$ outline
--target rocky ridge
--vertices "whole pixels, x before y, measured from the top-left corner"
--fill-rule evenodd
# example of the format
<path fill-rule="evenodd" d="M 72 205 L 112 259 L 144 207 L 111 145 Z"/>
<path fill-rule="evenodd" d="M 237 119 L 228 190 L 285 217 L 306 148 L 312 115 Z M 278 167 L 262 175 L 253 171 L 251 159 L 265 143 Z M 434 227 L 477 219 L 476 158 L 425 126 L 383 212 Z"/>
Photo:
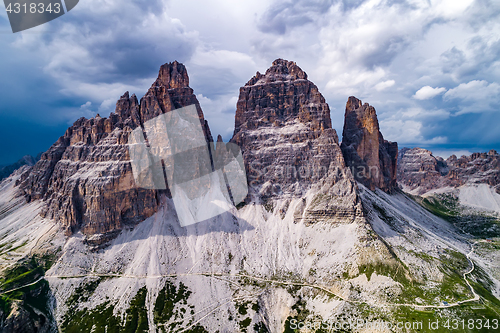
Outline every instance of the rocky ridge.
<path fill-rule="evenodd" d="M 0 167 L 0 181 L 6 178 L 12 174 L 15 170 L 17 170 L 23 166 L 27 165 L 28 166 L 32 166 L 40 159 L 42 152 L 35 157 L 28 155 L 25 156 L 20 159 L 16 162 L 10 165 Z"/>
<path fill-rule="evenodd" d="M 397 143 L 384 140 L 383 136 L 379 129 L 379 125 L 376 113 L 375 108 L 367 103 L 363 104 L 361 100 L 351 96 L 348 100 L 346 106 L 343 136 L 341 147 L 346 164 L 350 168 L 355 179 L 372 190 L 379 188 L 387 192 L 392 191 L 396 186 L 397 155 L 398 151 Z"/>
<path fill-rule="evenodd" d="M 316 86 L 307 79 L 307 74 L 293 62 L 277 58 L 265 74 L 258 73 L 240 90 L 235 119 L 235 131 L 231 141 L 239 145 L 242 149 L 250 185 L 253 193 L 265 197 L 275 197 L 281 195 L 300 196 L 306 192 L 309 185 L 325 177 L 330 169 L 345 167 L 339 145 L 337 133 L 331 126 L 330 111 L 328 105 Z"/>
<path fill-rule="evenodd" d="M 409 192 L 417 194 L 423 194 L 435 189 L 446 187 L 451 187 L 455 188 L 467 184 L 487 184 L 495 188 L 500 194 L 500 156 L 495 150 L 491 150 L 487 153 L 475 153 L 469 156 L 462 156 L 459 158 L 453 155 L 446 159 L 433 155 L 431 151 L 420 148 L 404 148 L 399 151 L 398 174 L 398 181 L 401 187 Z"/>
<path fill-rule="evenodd" d="M 306 224 L 331 219 L 343 223 L 354 220 L 358 216 L 362 215 L 361 205 L 357 196 L 354 180 L 346 168 L 336 131 L 331 127 L 330 108 L 315 84 L 308 80 L 307 74 L 293 62 L 277 58 L 265 74 L 258 73 L 240 90 L 235 119 L 235 129 L 232 141 L 241 147 L 246 168 L 249 186 L 249 200 L 263 201 L 304 197 L 311 188 L 319 194 L 309 203 L 305 198 L 295 209 L 294 215 L 297 222 L 303 220 Z M 288 207 L 286 203 L 280 209 L 286 211 Z"/>
<path fill-rule="evenodd" d="M 162 113 L 190 105 L 195 104 L 207 141 L 212 140 L 208 124 L 205 120 L 197 99 L 189 85 L 189 80 L 185 66 L 177 62 L 162 65 L 157 79 L 139 103 L 137 97 L 126 92 L 116 104 L 116 109 L 107 119 L 98 115 L 91 119 L 80 118 L 66 132 L 41 158 L 29 171 L 24 173 L 18 184 L 27 201 L 43 200 L 46 204 L 41 216 L 53 219 L 63 225 L 69 235 L 78 230 L 87 235 L 106 234 L 118 231 L 127 226 L 133 226 L 157 212 L 159 192 L 155 190 L 136 188 L 133 178 L 127 142 L 130 131 Z M 102 239 L 110 238 L 104 235 Z"/>
<path fill-rule="evenodd" d="M 136 188 L 133 178 L 128 147 L 128 137 L 131 131 L 163 113 L 190 105 L 195 104 L 207 142 L 212 142 L 213 138 L 198 101 L 189 85 L 189 78 L 185 66 L 177 62 L 161 65 L 158 77 L 146 94 L 139 102 L 136 96 L 126 92 L 117 103 L 115 111 L 107 119 L 98 115 L 91 119 L 80 118 L 66 132 L 17 183 L 28 203 L 41 199 L 45 204 L 41 214 L 60 223 L 69 235 L 79 230 L 88 236 L 88 243 L 95 246 L 108 241 L 125 227 L 132 227 L 157 212 L 162 190 Z M 340 149 L 337 133 L 331 126 L 329 106 L 315 84 L 308 80 L 307 74 L 293 62 L 277 58 L 265 74 L 258 73 L 241 89 L 236 111 L 234 136 L 231 141 L 242 148 L 250 189 L 248 200 L 267 200 L 271 198 L 302 197 L 313 187 L 325 188 L 330 201 L 315 201 L 314 208 L 300 205 L 295 214 L 298 220 L 312 221 L 321 216 L 333 215 L 341 219 L 361 214 L 351 171 L 346 168 L 346 160 L 353 166 L 353 159 Z M 350 122 L 344 130 L 345 134 L 354 133 L 369 133 L 374 125 L 378 134 L 374 137 L 365 136 L 363 143 L 366 155 L 369 149 L 379 146 L 373 160 L 368 160 L 368 167 L 375 165 L 382 170 L 384 176 L 370 181 L 369 187 L 389 190 L 392 185 L 392 151 L 395 145 L 384 140 L 379 131 L 374 109 L 352 97 L 348 103 L 349 110 L 368 110 L 371 122 Z M 342 201 L 336 199 L 346 196 L 351 199 Z M 374 147 L 364 144 L 373 141 Z M 346 112 L 346 120 L 352 119 Z"/>

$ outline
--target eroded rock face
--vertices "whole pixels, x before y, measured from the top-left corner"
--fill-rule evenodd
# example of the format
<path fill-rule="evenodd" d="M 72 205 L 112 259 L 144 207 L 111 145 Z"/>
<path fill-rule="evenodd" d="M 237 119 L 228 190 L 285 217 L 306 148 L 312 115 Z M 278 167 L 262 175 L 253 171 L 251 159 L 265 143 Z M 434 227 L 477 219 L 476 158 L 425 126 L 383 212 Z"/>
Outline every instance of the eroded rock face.
<path fill-rule="evenodd" d="M 445 160 L 443 158 L 435 156 L 430 151 L 420 148 L 415 148 L 411 149 L 405 148 L 399 152 L 398 173 L 398 182 L 405 190 L 417 194 L 423 194 L 431 190 L 444 187 L 458 187 L 468 183 L 484 183 L 492 186 L 499 190 L 500 188 L 500 156 L 494 149 L 487 153 L 475 153 L 469 156 L 464 156 L 457 158 L 454 154 Z"/>
<path fill-rule="evenodd" d="M 361 100 L 351 96 L 348 100 L 346 105 L 345 118 L 341 147 L 345 161 L 356 180 L 360 182 L 372 190 L 379 188 L 387 192 L 392 191 L 396 186 L 397 157 L 398 151 L 397 143 L 384 140 L 383 136 L 379 129 L 379 125 L 376 113 L 375 108 L 367 103 L 363 104 Z"/>
<path fill-rule="evenodd" d="M 240 91 L 235 120 L 235 129 L 232 141 L 241 147 L 247 171 L 251 194 L 266 198 L 272 197 L 301 196 L 312 184 L 325 177 L 329 170 L 338 169 L 343 170 L 345 166 L 335 130 L 331 128 L 330 110 L 324 98 L 313 83 L 307 79 L 307 74 L 298 67 L 294 62 L 276 59 L 264 75 L 258 72 Z"/>
<path fill-rule="evenodd" d="M 419 187 L 419 193 L 424 193 L 442 184 L 441 179 L 449 173 L 449 169 L 446 163 L 442 158 L 433 156 L 431 151 L 420 148 L 409 149 L 407 148 L 402 148 L 399 153 L 397 174 L 398 178 L 398 182 L 402 185 L 403 189 L 411 191 Z"/>
<path fill-rule="evenodd" d="M 127 226 L 133 226 L 155 213 L 158 206 L 158 191 L 138 188 L 135 186 L 127 143 L 129 134 L 135 128 L 142 125 L 147 121 L 163 113 L 195 103 L 207 140 L 211 139 L 211 135 L 198 102 L 189 84 L 186 68 L 177 61 L 161 66 L 158 78 L 139 103 L 135 95 L 124 94 L 117 103 L 115 112 L 108 118 L 97 116 L 91 119 L 82 118 L 76 121 L 56 143 L 46 152 L 30 171 L 25 173 L 18 183 L 27 201 L 42 200 L 47 203 L 42 214 L 59 222 L 66 228 L 68 235 L 80 229 L 84 234 L 89 235 L 113 233 Z"/>
<path fill-rule="evenodd" d="M 189 80 L 185 66 L 175 61 L 175 62 L 163 65 L 160 69 L 159 76 L 145 95 L 141 100 L 140 109 L 140 120 L 143 123 L 158 116 L 163 113 L 191 105 L 196 105 L 198 113 L 207 141 L 214 142 L 209 129 L 208 123 L 204 118 L 201 108 L 192 88 L 189 87 Z"/>

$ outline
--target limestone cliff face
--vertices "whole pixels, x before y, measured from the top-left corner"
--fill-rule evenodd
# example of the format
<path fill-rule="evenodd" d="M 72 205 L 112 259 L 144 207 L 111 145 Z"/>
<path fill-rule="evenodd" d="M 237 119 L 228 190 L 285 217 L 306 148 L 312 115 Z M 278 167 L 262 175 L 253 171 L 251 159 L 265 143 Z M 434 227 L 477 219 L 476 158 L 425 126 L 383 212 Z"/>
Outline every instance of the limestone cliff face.
<path fill-rule="evenodd" d="M 113 233 L 127 226 L 133 226 L 155 213 L 158 206 L 158 191 L 137 188 L 134 182 L 127 143 L 129 134 L 135 128 L 142 125 L 147 121 L 163 113 L 195 103 L 207 140 L 212 138 L 198 102 L 189 84 L 186 68 L 178 62 L 162 65 L 158 78 L 140 102 L 135 95 L 124 94 L 116 104 L 116 110 L 107 118 L 97 116 L 91 119 L 80 118 L 66 132 L 41 158 L 18 182 L 27 201 L 43 200 L 46 204 L 42 214 L 59 222 L 66 228 L 68 235 L 80 229 L 84 234 L 89 235 Z"/>
<path fill-rule="evenodd" d="M 214 142 L 208 126 L 208 122 L 204 118 L 201 108 L 192 88 L 189 87 L 189 78 L 186 69 L 184 65 L 175 61 L 175 62 L 161 66 L 158 77 L 146 94 L 141 100 L 140 109 L 140 121 L 143 123 L 158 116 L 163 113 L 191 105 L 196 105 L 198 113 L 207 141 Z"/>
<path fill-rule="evenodd" d="M 122 118 L 116 113 L 106 119 L 98 116 L 92 119 L 80 119 L 43 155 L 41 159 L 23 179 L 21 185 L 27 200 L 43 200 L 47 204 L 42 214 L 59 222 L 71 233 L 81 228 L 85 234 L 104 233 L 120 229 L 125 225 L 133 225 L 153 214 L 157 206 L 156 192 L 149 190 L 135 189 L 129 160 L 127 144 L 128 134 L 131 130 L 131 118 Z M 123 103 L 137 104 L 136 98 L 124 95 L 118 104 Z"/>
<path fill-rule="evenodd" d="M 372 190 L 379 188 L 387 192 L 389 192 L 396 187 L 396 181 L 397 159 L 398 148 L 397 143 L 384 140 L 380 130 L 375 108 L 367 103 L 363 104 L 361 100 L 352 96 L 347 100 L 345 115 L 345 121 L 343 131 L 343 138 L 341 147 L 346 164 L 351 170 L 356 180 L 360 182 Z"/>
<path fill-rule="evenodd" d="M 424 193 L 440 186 L 441 184 L 442 177 L 447 175 L 449 172 L 446 162 L 440 157 L 435 157 L 432 152 L 421 148 L 407 149 L 409 148 L 402 148 L 399 153 L 397 174 L 399 184 L 405 189 L 411 191 L 418 188 L 418 193 Z"/>
<path fill-rule="evenodd" d="M 241 89 L 236 111 L 234 136 L 231 140 L 241 147 L 246 167 L 251 193 L 262 197 L 293 196 L 301 196 L 312 184 L 325 177 L 329 170 L 336 168 L 343 169 L 345 166 L 335 130 L 331 128 L 330 110 L 324 98 L 313 83 L 307 79 L 307 74 L 293 62 L 277 58 L 263 76 L 259 72 Z"/>
<path fill-rule="evenodd" d="M 500 192 L 500 156 L 496 151 L 492 150 L 487 153 L 475 153 L 469 156 L 464 156 L 457 158 L 454 154 L 445 160 L 443 158 L 433 155 L 432 152 L 421 148 L 414 148 L 412 149 L 404 148 L 399 152 L 398 169 L 398 182 L 405 190 L 417 194 L 423 194 L 431 190 L 446 187 L 458 187 L 468 183 L 483 183 L 494 187 Z"/>

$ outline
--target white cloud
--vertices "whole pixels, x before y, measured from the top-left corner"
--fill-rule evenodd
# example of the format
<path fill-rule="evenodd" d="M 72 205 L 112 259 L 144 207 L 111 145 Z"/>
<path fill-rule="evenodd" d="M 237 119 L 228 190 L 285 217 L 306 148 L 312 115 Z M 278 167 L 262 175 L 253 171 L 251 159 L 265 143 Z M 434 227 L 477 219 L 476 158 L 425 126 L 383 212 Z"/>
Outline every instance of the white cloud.
<path fill-rule="evenodd" d="M 81 109 L 89 109 L 91 107 L 92 103 L 89 101 L 88 100 L 85 104 L 81 105 Z"/>
<path fill-rule="evenodd" d="M 448 19 L 452 19 L 462 15 L 465 10 L 475 1 L 473 0 L 433 0 L 432 3 L 433 7 L 436 11 L 438 13 L 444 18 Z"/>
<path fill-rule="evenodd" d="M 444 93 L 447 89 L 442 87 L 438 88 L 433 88 L 429 86 L 425 86 L 421 88 L 412 96 L 416 99 L 420 100 L 424 100 L 433 98 L 440 94 Z"/>
<path fill-rule="evenodd" d="M 396 141 L 400 144 L 417 144 L 421 145 L 436 144 L 442 144 L 447 143 L 449 139 L 445 136 L 441 134 L 430 136 L 426 134 L 429 124 L 448 119 L 451 115 L 448 111 L 440 109 L 428 110 L 416 107 L 405 109 L 399 110 L 388 117 L 380 120 L 380 127 L 385 139 L 392 141 Z"/>
<path fill-rule="evenodd" d="M 498 83 L 494 82 L 490 84 L 486 81 L 482 80 L 474 80 L 467 83 L 461 83 L 458 87 L 451 89 L 444 95 L 445 99 L 461 99 L 467 101 L 477 101 L 481 99 L 487 99 L 493 97 L 495 97 L 500 94 L 500 86 Z"/>
<path fill-rule="evenodd" d="M 152 76 L 151 78 L 134 80 L 133 79 L 132 84 L 114 83 L 88 82 L 80 82 L 76 80 L 70 84 L 65 85 L 65 87 L 59 91 L 69 97 L 87 97 L 99 102 L 102 107 L 108 106 L 108 111 L 114 111 L 109 108 L 110 104 L 109 100 L 113 101 L 113 106 L 119 98 L 126 91 L 130 91 L 131 93 L 135 93 L 140 97 L 141 94 L 145 94 L 148 88 L 149 88 L 156 78 Z M 103 108 L 102 111 L 106 111 Z"/>
<path fill-rule="evenodd" d="M 496 83 L 497 82 L 489 83 L 484 80 L 474 80 L 467 83 L 463 83 L 445 93 L 444 98 L 445 100 L 450 101 L 454 100 L 459 102 L 458 106 L 460 110 L 457 114 L 488 112 L 491 111 L 500 111 L 500 84 Z"/>
<path fill-rule="evenodd" d="M 430 110 L 424 109 L 417 107 L 412 107 L 414 108 L 409 108 L 405 110 L 401 110 L 400 112 L 396 113 L 404 118 L 407 118 L 431 119 L 435 121 L 440 120 L 448 119 L 451 114 L 449 111 L 441 109 L 436 109 Z"/>
<path fill-rule="evenodd" d="M 375 89 L 378 91 L 381 91 L 391 87 L 395 84 L 395 81 L 393 80 L 386 80 L 388 81 L 381 82 L 375 85 Z"/>
<path fill-rule="evenodd" d="M 392 119 L 380 121 L 380 127 L 385 139 L 398 142 L 398 144 L 411 143 L 419 142 L 423 141 L 421 133 L 422 123 L 418 121 L 414 120 Z"/>

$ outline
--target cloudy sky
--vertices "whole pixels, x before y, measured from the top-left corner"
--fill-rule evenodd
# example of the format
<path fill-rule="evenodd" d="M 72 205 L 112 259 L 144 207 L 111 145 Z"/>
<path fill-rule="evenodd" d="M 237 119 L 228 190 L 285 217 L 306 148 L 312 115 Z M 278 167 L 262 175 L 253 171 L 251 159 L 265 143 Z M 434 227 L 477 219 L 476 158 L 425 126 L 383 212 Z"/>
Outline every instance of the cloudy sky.
<path fill-rule="evenodd" d="M 275 58 L 294 60 L 320 89 L 330 106 L 333 126 L 341 136 L 344 109 L 348 96 L 353 95 L 375 106 L 385 139 L 399 142 L 400 147 L 426 147 L 443 156 L 500 148 L 500 2 L 495 0 L 246 0 L 80 0 L 78 6 L 67 14 L 44 25 L 12 35 L 4 8 L 0 10 L 0 138 L 0 164 L 10 163 L 24 155 L 46 150 L 78 117 L 106 116 L 113 111 L 117 99 L 126 91 L 143 96 L 156 77 L 160 64 L 177 60 L 187 65 L 191 85 L 200 101 L 213 133 L 221 133 L 226 140 L 231 137 L 238 91 L 257 71 L 264 72 Z"/>

